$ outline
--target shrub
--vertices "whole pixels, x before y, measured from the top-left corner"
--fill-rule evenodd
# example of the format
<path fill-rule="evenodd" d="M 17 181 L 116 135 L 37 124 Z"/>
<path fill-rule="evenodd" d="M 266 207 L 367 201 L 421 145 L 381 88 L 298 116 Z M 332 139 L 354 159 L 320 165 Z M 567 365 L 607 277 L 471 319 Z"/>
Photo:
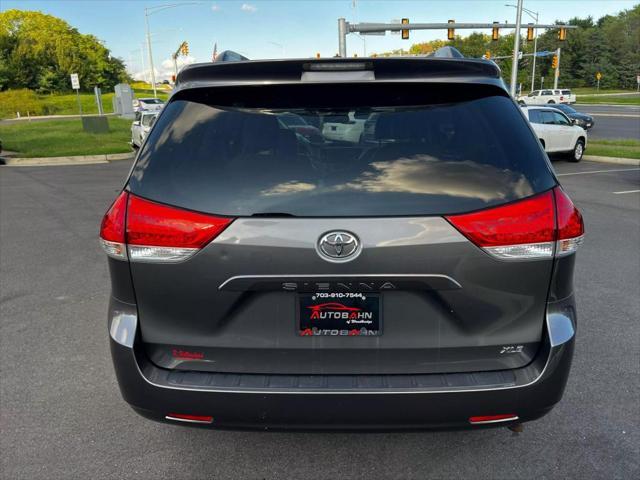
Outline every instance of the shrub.
<path fill-rule="evenodd" d="M 16 90 L 8 90 L 0 93 L 0 118 L 12 118 L 16 116 L 16 112 L 19 112 L 21 116 L 34 115 L 41 115 L 43 112 L 43 107 L 34 91 L 27 89 L 18 89 Z"/>

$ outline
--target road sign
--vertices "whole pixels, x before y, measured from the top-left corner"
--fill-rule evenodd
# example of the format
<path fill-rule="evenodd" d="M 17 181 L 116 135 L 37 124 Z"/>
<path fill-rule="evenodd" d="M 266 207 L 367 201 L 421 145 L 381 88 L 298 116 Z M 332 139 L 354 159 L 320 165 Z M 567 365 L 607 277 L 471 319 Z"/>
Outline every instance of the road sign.
<path fill-rule="evenodd" d="M 72 89 L 79 90 L 80 88 L 79 77 L 77 73 L 74 73 L 70 75 L 72 87 Z"/>
<path fill-rule="evenodd" d="M 596 75 L 596 79 L 599 80 L 603 77 L 602 76 L 601 72 L 597 72 Z"/>

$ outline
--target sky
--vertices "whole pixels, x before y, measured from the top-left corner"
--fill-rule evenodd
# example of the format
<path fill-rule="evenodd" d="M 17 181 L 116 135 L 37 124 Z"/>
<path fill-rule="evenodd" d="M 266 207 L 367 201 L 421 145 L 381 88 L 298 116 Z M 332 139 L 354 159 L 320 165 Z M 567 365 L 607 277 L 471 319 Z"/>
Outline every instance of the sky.
<path fill-rule="evenodd" d="M 83 33 L 90 33 L 102 40 L 115 56 L 124 60 L 130 73 L 136 78 L 149 74 L 148 51 L 145 42 L 145 9 L 171 4 L 180 4 L 176 8 L 156 9 L 148 18 L 150 27 L 154 65 L 158 79 L 168 78 L 174 71 L 170 56 L 184 39 L 189 42 L 189 56 L 180 58 L 179 64 L 210 61 L 215 42 L 219 52 L 228 49 L 237 51 L 250 58 L 314 57 L 318 52 L 323 56 L 334 56 L 338 50 L 337 18 L 343 17 L 350 22 L 388 22 L 405 17 L 412 22 L 447 22 L 450 18 L 460 22 L 515 22 L 516 9 L 505 5 L 518 0 L 445 0 L 418 1 L 330 0 L 318 1 L 296 0 L 281 1 L 261 0 L 193 1 L 169 0 L 0 0 L 0 11 L 11 9 L 36 10 L 62 18 Z M 539 23 L 546 23 L 578 17 L 599 17 L 633 7 L 639 0 L 525 0 L 524 7 L 539 13 Z M 402 48 L 408 49 L 411 44 L 446 37 L 446 31 L 412 31 L 409 40 L 403 40 L 397 35 L 359 37 L 351 33 L 347 38 L 348 55 L 381 52 Z M 532 21 L 523 14 L 523 23 Z"/>

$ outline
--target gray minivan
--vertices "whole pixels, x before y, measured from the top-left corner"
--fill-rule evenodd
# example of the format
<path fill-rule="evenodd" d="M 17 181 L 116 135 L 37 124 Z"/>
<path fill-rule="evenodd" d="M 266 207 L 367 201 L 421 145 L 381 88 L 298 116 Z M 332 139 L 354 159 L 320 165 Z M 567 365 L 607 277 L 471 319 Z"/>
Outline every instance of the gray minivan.
<path fill-rule="evenodd" d="M 576 319 L 572 280 L 575 256 L 584 232 L 582 217 L 562 189 L 532 129 L 504 87 L 498 67 L 489 61 L 445 58 L 372 58 L 233 62 L 191 65 L 179 73 L 176 89 L 156 121 L 123 188 L 103 219 L 100 235 L 111 273 L 111 297 L 108 317 L 112 357 L 123 398 L 142 416 L 166 422 L 229 428 L 372 429 L 512 426 L 544 416 L 561 398 L 571 365 Z M 322 133 L 324 123 L 365 117 L 367 135 L 344 139 L 304 135 L 278 119 L 293 113 Z"/>

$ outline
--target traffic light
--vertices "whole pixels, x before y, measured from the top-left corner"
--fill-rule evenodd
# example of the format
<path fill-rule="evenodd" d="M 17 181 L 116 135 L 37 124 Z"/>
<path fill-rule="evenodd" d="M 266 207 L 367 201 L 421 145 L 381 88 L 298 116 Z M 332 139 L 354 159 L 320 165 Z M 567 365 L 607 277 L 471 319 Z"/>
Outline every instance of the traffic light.
<path fill-rule="evenodd" d="M 188 56 L 189 54 L 189 49 L 188 42 L 185 41 L 181 46 L 180 51 L 181 49 L 181 53 L 185 56 Z"/>
<path fill-rule="evenodd" d="M 448 28 L 447 31 L 447 36 L 448 40 L 454 40 L 455 36 L 455 29 L 453 28 Z M 455 24 L 455 20 L 448 20 L 448 24 Z"/>
<path fill-rule="evenodd" d="M 409 39 L 409 36 L 410 32 L 408 29 L 405 29 L 401 30 L 401 38 L 404 40 Z M 402 18 L 401 23 L 407 25 L 405 24 L 409 24 L 409 19 L 407 18 Z"/>
<path fill-rule="evenodd" d="M 531 23 L 528 24 L 527 33 L 527 41 L 530 42 L 534 40 L 534 28 L 533 28 Z"/>
<path fill-rule="evenodd" d="M 499 29 L 497 25 L 499 25 L 499 22 L 493 22 L 492 36 L 492 40 L 494 41 L 498 41 L 499 39 Z"/>
<path fill-rule="evenodd" d="M 552 68 L 555 69 L 558 67 L 558 56 L 556 55 L 554 55 L 552 59 Z"/>
<path fill-rule="evenodd" d="M 491 58 L 491 54 L 490 50 L 487 50 L 485 53 L 485 57 L 486 59 L 490 59 Z"/>
<path fill-rule="evenodd" d="M 566 28 L 561 27 L 558 31 L 558 40 L 561 41 L 565 41 L 566 39 L 567 33 Z"/>

